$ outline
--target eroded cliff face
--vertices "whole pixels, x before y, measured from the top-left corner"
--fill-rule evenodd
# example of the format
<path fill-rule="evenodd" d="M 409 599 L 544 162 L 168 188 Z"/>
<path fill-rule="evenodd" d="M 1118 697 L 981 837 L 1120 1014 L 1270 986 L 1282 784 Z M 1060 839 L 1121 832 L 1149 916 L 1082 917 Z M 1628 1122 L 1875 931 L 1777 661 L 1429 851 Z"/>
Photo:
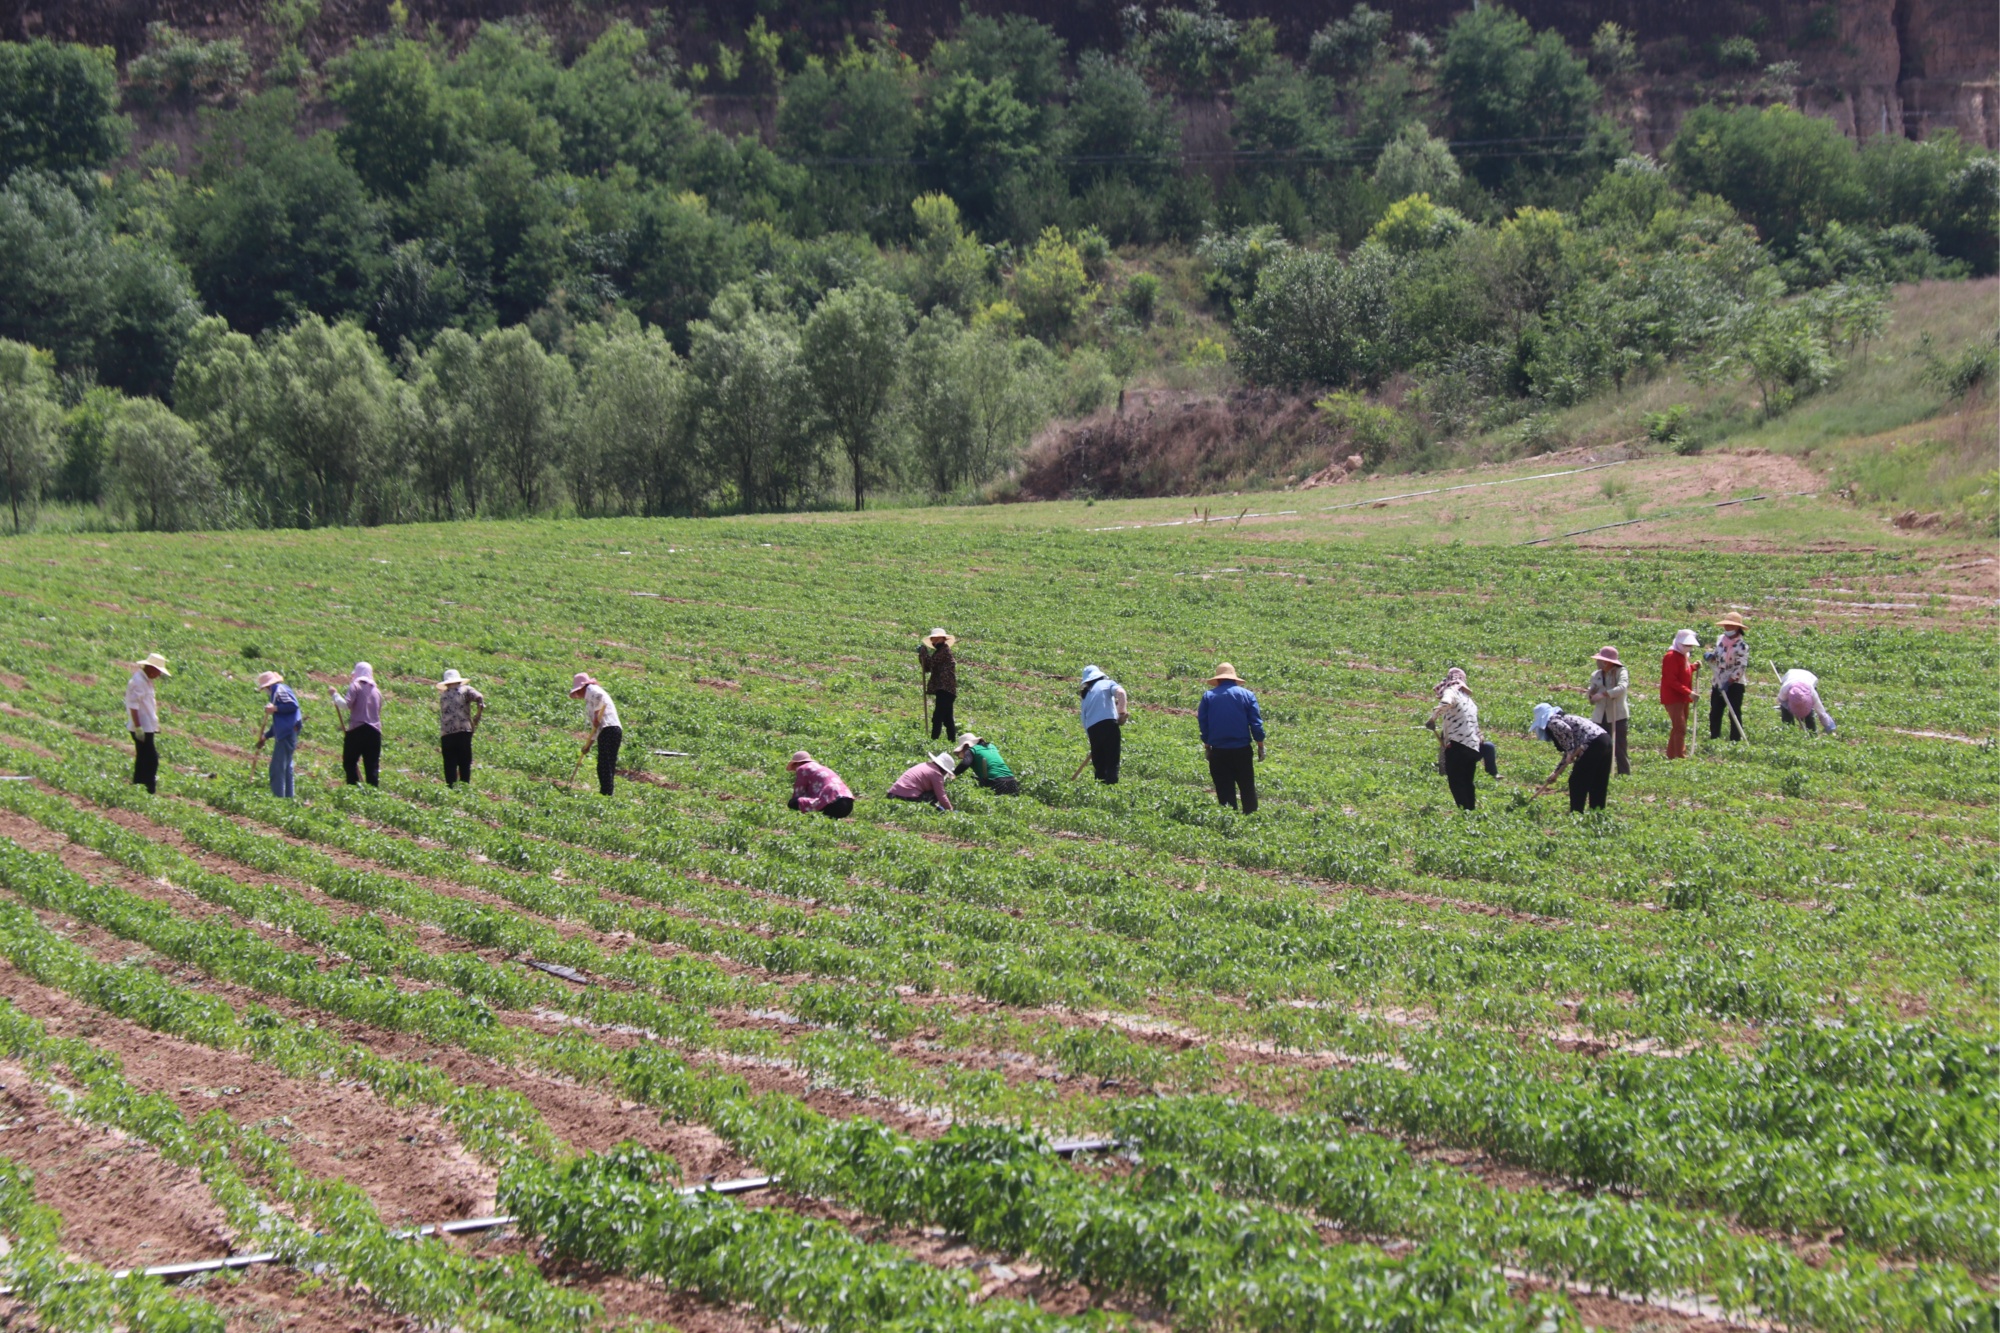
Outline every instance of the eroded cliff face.
<path fill-rule="evenodd" d="M 1613 20 L 1635 33 L 1645 56 L 1646 75 L 1612 94 L 1643 152 L 1664 146 L 1688 109 L 1730 88 L 1705 61 L 1715 39 L 1745 35 L 1757 42 L 1761 63 L 1797 62 L 1789 98 L 1807 112 L 1827 116 L 1857 138 L 1889 133 L 1920 137 L 1946 126 L 1990 148 L 2000 149 L 2000 4 L 1993 0 L 1513 0 L 1514 7 L 1538 27 L 1554 27 L 1580 49 L 1600 23 Z M 460 41 L 483 19 L 534 12 L 566 48 L 577 49 L 616 16 L 646 25 L 664 8 L 692 51 L 702 51 L 719 34 L 737 34 L 760 14 L 778 30 L 797 27 L 818 43 L 836 43 L 848 33 L 869 33 L 879 11 L 900 28 L 904 47 L 919 52 L 957 20 L 961 0 L 690 0 L 668 5 L 620 0 L 405 0 L 413 20 Z M 144 47 L 146 23 L 160 19 L 203 36 L 242 34 L 260 55 L 273 44 L 263 17 L 264 0 L 0 0 L 0 37 L 19 40 L 36 34 L 113 46 L 126 58 Z M 978 11 L 1022 13 L 1048 23 L 1075 44 L 1115 46 L 1120 0 L 972 0 Z M 1354 0 L 1222 0 L 1222 8 L 1238 18 L 1265 17 L 1277 25 L 1284 47 L 1302 53 L 1313 31 L 1352 10 Z M 326 0 L 311 41 L 316 56 L 327 56 L 388 24 L 388 0 Z M 1472 0 L 1373 0 L 1405 29 L 1432 32 L 1444 26 Z M 1766 85 L 1751 95 L 1760 101 L 1787 94 Z M 1189 0 L 1147 0 L 1149 7 Z"/>

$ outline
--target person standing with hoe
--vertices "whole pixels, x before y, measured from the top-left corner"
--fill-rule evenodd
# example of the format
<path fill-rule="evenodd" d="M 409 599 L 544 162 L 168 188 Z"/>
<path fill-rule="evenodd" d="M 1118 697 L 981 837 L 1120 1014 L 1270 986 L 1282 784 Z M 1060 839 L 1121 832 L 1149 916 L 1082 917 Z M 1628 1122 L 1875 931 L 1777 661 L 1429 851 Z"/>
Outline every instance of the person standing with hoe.
<path fill-rule="evenodd" d="M 1726 715 L 1730 724 L 1730 739 L 1737 742 L 1744 738 L 1742 709 L 1750 661 L 1750 651 L 1743 621 L 1733 613 L 1720 619 L 1717 624 L 1724 632 L 1703 657 L 1713 667 L 1709 707 L 1709 740 L 1720 740 L 1722 720 Z"/>
<path fill-rule="evenodd" d="M 607 692 L 589 673 L 579 672 L 573 676 L 570 698 L 583 700 L 591 731 L 580 752 L 578 762 L 596 746 L 598 750 L 597 775 L 601 795 L 608 797 L 614 792 L 615 767 L 623 736 L 617 707 Z"/>
<path fill-rule="evenodd" d="M 952 650 L 957 640 L 943 628 L 939 627 L 931 630 L 917 649 L 926 697 L 934 701 L 930 716 L 930 735 L 933 740 L 956 735 L 958 729 L 953 710 L 958 689 L 955 658 Z"/>
<path fill-rule="evenodd" d="M 1452 667 L 1436 689 L 1438 702 L 1427 723 L 1436 730 L 1441 745 L 1441 761 L 1452 797 L 1459 808 L 1470 811 L 1476 808 L 1475 778 L 1477 769 L 1487 747 L 1479 730 L 1477 707 L 1469 690 L 1462 668 Z"/>
<path fill-rule="evenodd" d="M 1695 698 L 1694 682 L 1701 664 L 1694 659 L 1693 651 L 1701 646 L 1698 638 L 1690 628 L 1678 631 L 1661 664 L 1660 700 L 1670 719 L 1670 733 L 1667 750 L 1668 760 L 1687 757 L 1687 733 L 1689 714 Z"/>
<path fill-rule="evenodd" d="M 448 786 L 455 786 L 459 780 L 469 783 L 472 763 L 472 740 L 483 714 L 484 697 L 465 680 L 456 669 L 447 669 L 438 685 L 440 738 L 445 780 Z"/>
<path fill-rule="evenodd" d="M 157 748 L 158 718 L 154 680 L 171 675 L 163 655 L 155 651 L 133 664 L 136 668 L 129 680 L 124 699 L 134 746 L 134 766 L 131 784 L 144 786 L 150 794 L 156 794 L 159 759 Z"/>
<path fill-rule="evenodd" d="M 267 738 L 273 743 L 268 771 L 270 789 L 273 796 L 288 799 L 295 796 L 295 754 L 304 723 L 303 709 L 294 692 L 279 672 L 265 671 L 256 676 L 255 685 L 267 693 L 267 702 L 264 710 L 269 727 L 262 727 L 254 751 L 261 751 Z"/>
<path fill-rule="evenodd" d="M 355 664 L 345 699 L 346 715 L 342 717 L 342 697 L 329 686 L 329 695 L 343 729 L 343 766 L 346 785 L 359 785 L 364 768 L 368 786 L 378 786 L 382 738 L 380 723 L 382 696 L 369 663 L 363 660 Z"/>
<path fill-rule="evenodd" d="M 1080 698 L 1080 718 L 1089 744 L 1090 760 L 1096 781 L 1108 785 L 1118 784 L 1122 755 L 1122 728 L 1129 720 L 1129 701 L 1125 688 L 1094 665 L 1087 665 L 1082 672 Z"/>
<path fill-rule="evenodd" d="M 1592 720 L 1613 736 L 1616 771 L 1619 775 L 1631 775 L 1628 748 L 1629 710 L 1629 673 L 1620 661 L 1618 649 L 1606 645 L 1593 659 L 1596 667 L 1587 684 L 1586 694 L 1593 706 Z"/>
<path fill-rule="evenodd" d="M 1572 771 L 1568 788 L 1572 814 L 1605 807 L 1613 761 L 1613 746 L 1610 734 L 1595 722 L 1566 714 L 1553 704 L 1539 703 L 1534 708 L 1531 736 L 1551 742 L 1563 755 L 1557 767 L 1537 791 L 1537 795 L 1551 789 L 1566 767 Z"/>
<path fill-rule="evenodd" d="M 1240 787 L 1242 813 L 1251 815 L 1258 807 L 1252 746 L 1257 763 L 1265 758 L 1265 734 L 1258 702 L 1230 663 L 1223 662 L 1208 683 L 1210 687 L 1197 705 L 1197 723 L 1219 805 L 1237 808 Z"/>

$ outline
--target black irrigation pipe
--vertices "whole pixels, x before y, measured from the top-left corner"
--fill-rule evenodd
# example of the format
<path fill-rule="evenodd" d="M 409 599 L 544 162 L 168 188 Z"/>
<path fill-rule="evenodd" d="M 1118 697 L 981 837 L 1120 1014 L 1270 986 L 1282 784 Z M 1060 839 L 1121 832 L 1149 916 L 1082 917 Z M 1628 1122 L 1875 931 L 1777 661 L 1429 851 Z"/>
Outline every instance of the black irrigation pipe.
<path fill-rule="evenodd" d="M 217 1272 L 242 1270 L 255 1266 L 284 1262 L 280 1253 L 266 1251 L 208 1260 L 158 1265 L 138 1270 L 117 1270 L 110 1275 L 115 1279 L 137 1276 L 160 1279 L 170 1284 Z M 399 1240 L 478 1233 L 508 1227 L 517 1220 L 513 1215 L 493 1215 L 397 1230 L 388 1234 Z M 764 1175 L 714 1182 L 682 1188 L 676 1192 L 684 1197 L 706 1193 L 733 1195 L 765 1190 L 779 1184 L 779 1177 Z M 1051 1153 L 1067 1158 L 1080 1154 L 1107 1151 L 1123 1146 L 1122 1140 L 1098 1138 L 1056 1140 L 1049 1145 Z M 12 1295 L 12 1288 L 0 1288 L 0 1295 Z"/>
<path fill-rule="evenodd" d="M 1674 511 L 1580 529 L 1523 542 L 1516 544 L 1524 547 L 1535 546 L 1593 532 L 1669 519 L 1691 513 L 1697 513 L 1704 509 L 1716 509 L 1771 499 L 1767 494 L 1728 500 L 1688 510 Z"/>

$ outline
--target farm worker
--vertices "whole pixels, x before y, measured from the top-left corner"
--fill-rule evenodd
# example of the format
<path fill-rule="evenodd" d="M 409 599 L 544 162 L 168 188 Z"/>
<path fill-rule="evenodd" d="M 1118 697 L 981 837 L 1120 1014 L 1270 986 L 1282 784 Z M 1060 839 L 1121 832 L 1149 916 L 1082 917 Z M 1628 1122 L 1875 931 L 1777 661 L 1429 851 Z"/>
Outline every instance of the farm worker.
<path fill-rule="evenodd" d="M 1251 750 L 1254 741 L 1256 761 L 1264 760 L 1265 734 L 1257 698 L 1246 686 L 1229 662 L 1220 664 L 1197 708 L 1198 727 L 1219 804 L 1233 808 L 1238 805 L 1237 790 L 1241 788 L 1241 809 L 1244 814 L 1254 813 L 1258 804 Z"/>
<path fill-rule="evenodd" d="M 1717 622 L 1724 633 L 1703 656 L 1713 667 L 1709 707 L 1709 739 L 1720 739 L 1722 719 L 1729 718 L 1731 741 L 1741 740 L 1743 735 L 1740 725 L 1751 650 L 1744 635 L 1745 626 L 1741 619 L 1731 613 Z"/>
<path fill-rule="evenodd" d="M 590 731 L 580 753 L 587 755 L 594 744 L 598 749 L 597 774 L 601 795 L 608 796 L 613 794 L 616 761 L 622 742 L 622 728 L 616 706 L 606 690 L 589 673 L 579 672 L 574 674 L 569 696 L 583 699 Z"/>
<path fill-rule="evenodd" d="M 889 799 L 924 803 L 944 811 L 951 811 L 953 807 L 945 789 L 946 784 L 956 770 L 956 762 L 949 753 L 941 753 L 907 769 L 886 792 Z"/>
<path fill-rule="evenodd" d="M 144 786 L 150 793 L 155 793 L 159 762 L 156 741 L 159 728 L 154 680 L 171 675 L 163 655 L 155 651 L 133 664 L 136 668 L 127 685 L 124 701 L 134 745 L 134 766 L 131 784 Z"/>
<path fill-rule="evenodd" d="M 1782 674 L 1778 694 L 1778 712 L 1782 723 L 1803 725 L 1810 733 L 1822 725 L 1830 735 L 1836 731 L 1835 723 L 1825 708 L 1817 690 L 1818 678 L 1814 673 L 1801 668 L 1795 668 Z"/>
<path fill-rule="evenodd" d="M 1581 812 L 1587 807 L 1601 810 L 1605 806 L 1613 760 L 1613 744 L 1609 733 L 1593 721 L 1569 715 L 1550 703 L 1535 704 L 1531 733 L 1535 738 L 1549 740 L 1563 754 L 1559 764 L 1542 786 L 1542 791 L 1551 787 L 1566 767 L 1570 768 L 1569 796 L 1572 813 Z"/>
<path fill-rule="evenodd" d="M 1464 669 L 1454 666 L 1447 669 L 1446 675 L 1433 688 L 1434 696 L 1442 703 L 1447 692 L 1454 689 L 1462 691 L 1469 702 L 1473 698 Z M 1478 756 L 1489 775 L 1497 777 L 1497 748 L 1493 742 L 1482 739 L 1478 745 Z M 1448 775 L 1446 747 L 1448 743 L 1440 733 L 1437 771 L 1442 775 Z M 1424 725 L 1434 731 L 1438 730 L 1438 712 L 1436 709 Z"/>
<path fill-rule="evenodd" d="M 1587 697 L 1592 704 L 1592 720 L 1613 736 L 1617 774 L 1627 776 L 1631 771 L 1628 752 L 1629 707 L 1628 702 L 1629 676 L 1615 647 L 1605 646 L 1593 659 L 1596 667 L 1587 684 Z"/>
<path fill-rule="evenodd" d="M 958 687 L 955 658 L 952 651 L 957 640 L 943 628 L 939 627 L 931 630 L 917 649 L 921 672 L 925 678 L 925 693 L 934 698 L 930 735 L 933 740 L 956 734 L 957 730 L 954 708 Z"/>
<path fill-rule="evenodd" d="M 850 790 L 839 776 L 827 766 L 814 760 L 808 752 L 801 750 L 792 755 L 787 765 L 793 777 L 793 793 L 788 802 L 789 808 L 800 811 L 821 813 L 832 819 L 844 819 L 853 812 L 854 799 Z"/>
<path fill-rule="evenodd" d="M 1020 789 L 1018 779 L 999 752 L 996 746 L 975 734 L 969 732 L 960 735 L 954 765 L 961 770 L 969 768 L 978 785 L 1002 795 L 1017 795 Z"/>
<path fill-rule="evenodd" d="M 1670 734 L 1667 751 L 1668 759 L 1686 758 L 1687 752 L 1687 726 L 1690 709 L 1695 698 L 1694 681 L 1701 664 L 1694 659 L 1693 651 L 1702 645 L 1692 629 L 1680 629 L 1662 660 L 1660 688 L 1660 700 L 1670 719 Z"/>
<path fill-rule="evenodd" d="M 1129 719 L 1129 702 L 1125 688 L 1093 664 L 1082 669 L 1080 703 L 1081 723 L 1086 732 L 1094 776 L 1101 784 L 1114 785 L 1118 782 L 1122 753 L 1122 727 Z"/>
<path fill-rule="evenodd" d="M 1437 689 L 1438 703 L 1430 716 L 1429 725 L 1436 728 L 1442 750 L 1442 761 L 1449 788 L 1456 804 L 1465 811 L 1475 809 L 1475 775 L 1485 747 L 1479 728 L 1477 707 L 1466 684 L 1465 672 L 1454 666 Z"/>
<path fill-rule="evenodd" d="M 268 729 L 261 730 L 256 749 L 261 749 L 266 738 L 272 742 L 272 752 L 269 764 L 269 782 L 272 795 L 291 799 L 295 794 L 295 752 L 304 721 L 302 705 L 279 672 L 265 671 L 256 676 L 255 685 L 268 693 L 265 711 L 269 720 Z"/>
<path fill-rule="evenodd" d="M 445 780 L 450 787 L 462 780 L 469 783 L 472 761 L 472 739 L 483 714 L 484 696 L 467 682 L 456 669 L 447 669 L 438 685 L 440 738 Z"/>
<path fill-rule="evenodd" d="M 342 759 L 347 785 L 358 785 L 364 768 L 368 786 L 379 786 L 379 771 L 382 741 L 380 723 L 382 696 L 369 663 L 362 661 L 355 664 L 346 696 Z M 329 687 L 338 720 L 341 713 L 342 697 Z"/>

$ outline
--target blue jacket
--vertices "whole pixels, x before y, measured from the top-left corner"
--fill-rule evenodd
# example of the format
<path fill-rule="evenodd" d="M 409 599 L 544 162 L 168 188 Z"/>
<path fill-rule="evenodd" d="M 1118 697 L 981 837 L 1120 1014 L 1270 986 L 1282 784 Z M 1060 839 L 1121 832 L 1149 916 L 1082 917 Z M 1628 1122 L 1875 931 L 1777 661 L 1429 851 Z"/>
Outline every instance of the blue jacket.
<path fill-rule="evenodd" d="M 280 683 L 268 688 L 270 700 L 276 707 L 276 711 L 270 715 L 270 725 L 266 733 L 267 738 L 279 739 L 291 736 L 299 730 L 301 725 L 301 710 L 295 694 L 287 684 Z"/>
<path fill-rule="evenodd" d="M 1203 696 L 1196 712 L 1203 744 L 1213 749 L 1241 749 L 1266 739 L 1256 695 L 1240 684 L 1222 684 L 1209 689 Z"/>

